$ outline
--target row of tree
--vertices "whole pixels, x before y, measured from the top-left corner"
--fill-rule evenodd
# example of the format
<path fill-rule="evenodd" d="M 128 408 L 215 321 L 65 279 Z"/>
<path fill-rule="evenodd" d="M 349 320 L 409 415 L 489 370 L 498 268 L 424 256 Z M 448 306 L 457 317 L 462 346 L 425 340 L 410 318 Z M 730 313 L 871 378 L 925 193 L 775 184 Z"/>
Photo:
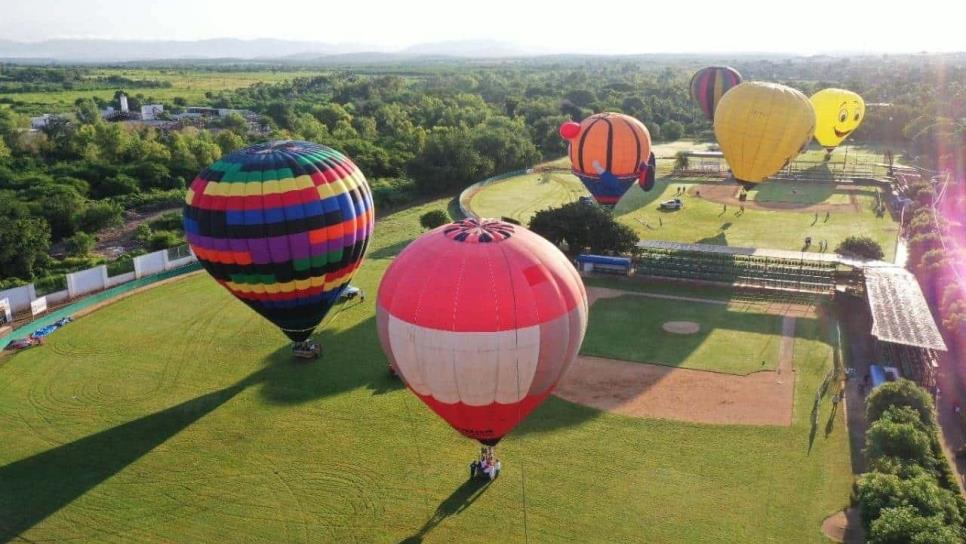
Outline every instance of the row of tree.
<path fill-rule="evenodd" d="M 950 227 L 944 213 L 937 213 L 936 184 L 924 181 L 910 186 L 907 193 L 912 199 L 905 212 L 906 222 L 904 226 L 908 247 L 908 268 L 917 278 L 930 305 L 939 319 L 952 352 L 966 356 L 966 287 L 959 278 L 956 268 L 966 261 L 966 254 L 954 244 L 944 244 L 945 231 Z M 962 187 L 961 183 L 950 187 L 951 201 Z M 962 202 L 953 201 L 952 209 L 961 209 Z"/>
<path fill-rule="evenodd" d="M 870 470 L 859 478 L 856 490 L 869 544 L 954 544 L 962 542 L 966 536 L 966 502 L 961 495 L 954 475 L 942 451 L 932 398 L 925 390 L 910 381 L 903 379 L 878 386 L 867 398 L 867 418 L 869 425 L 866 435 L 866 451 Z"/>

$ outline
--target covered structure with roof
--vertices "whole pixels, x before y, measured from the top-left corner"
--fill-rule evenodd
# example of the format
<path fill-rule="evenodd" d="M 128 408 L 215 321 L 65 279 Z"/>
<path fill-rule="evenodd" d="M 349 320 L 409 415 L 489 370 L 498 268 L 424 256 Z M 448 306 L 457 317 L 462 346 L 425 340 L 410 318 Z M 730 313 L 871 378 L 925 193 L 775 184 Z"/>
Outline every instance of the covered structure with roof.
<path fill-rule="evenodd" d="M 926 300 L 914 276 L 904 269 L 897 267 L 868 268 L 864 272 L 867 298 L 873 322 L 871 334 L 877 341 L 876 356 L 879 361 L 899 368 L 903 375 L 927 386 L 935 385 L 935 372 L 938 368 L 938 352 L 947 352 L 947 347 L 931 313 Z"/>

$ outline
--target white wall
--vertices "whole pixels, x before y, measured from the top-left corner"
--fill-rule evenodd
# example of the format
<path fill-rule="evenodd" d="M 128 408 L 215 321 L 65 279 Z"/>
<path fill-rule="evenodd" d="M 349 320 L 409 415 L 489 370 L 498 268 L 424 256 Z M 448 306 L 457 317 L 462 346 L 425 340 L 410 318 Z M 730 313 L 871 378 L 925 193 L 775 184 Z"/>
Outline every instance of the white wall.
<path fill-rule="evenodd" d="M 33 284 L 27 285 L 2 291 L 0 291 L 0 299 L 8 298 L 10 302 L 11 310 L 15 313 L 30 310 L 30 302 L 36 298 L 36 293 Z"/>
<path fill-rule="evenodd" d="M 168 270 L 181 267 L 196 261 L 195 255 L 190 255 L 179 259 L 168 261 L 166 268 Z"/>
<path fill-rule="evenodd" d="M 145 276 L 162 272 L 166 269 L 167 257 L 167 250 L 162 250 L 156 252 L 143 255 L 134 258 L 135 274 L 137 278 L 141 278 Z"/>
<path fill-rule="evenodd" d="M 108 277 L 107 268 L 104 264 L 96 267 L 73 273 L 67 275 L 67 288 L 71 298 L 75 298 L 90 293 L 102 290 L 106 288 L 108 283 Z"/>
<path fill-rule="evenodd" d="M 110 288 L 136 279 L 135 272 L 130 272 L 128 273 L 120 274 L 116 276 L 108 277 L 106 287 Z"/>
<path fill-rule="evenodd" d="M 53 305 L 62 303 L 72 298 L 68 290 L 67 289 L 53 293 L 50 293 L 46 295 L 48 305 Z"/>

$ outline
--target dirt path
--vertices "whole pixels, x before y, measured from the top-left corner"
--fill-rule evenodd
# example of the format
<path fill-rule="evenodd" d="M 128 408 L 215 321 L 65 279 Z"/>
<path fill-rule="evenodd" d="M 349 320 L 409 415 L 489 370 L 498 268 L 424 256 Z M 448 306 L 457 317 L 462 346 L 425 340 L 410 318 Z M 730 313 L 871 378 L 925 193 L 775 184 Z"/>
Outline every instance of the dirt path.
<path fill-rule="evenodd" d="M 97 233 L 97 240 L 93 254 L 108 258 L 113 258 L 134 248 L 137 244 L 135 237 L 137 228 L 142 224 L 152 221 L 168 213 L 181 210 L 181 206 L 143 214 L 133 211 L 125 212 L 124 222 L 121 226 L 102 230 Z"/>
<path fill-rule="evenodd" d="M 738 195 L 741 189 L 739 185 L 731 183 L 718 183 L 716 184 L 693 185 L 688 188 L 688 195 L 697 198 L 702 198 L 709 201 L 736 207 L 743 206 L 749 210 L 773 210 L 798 211 L 807 213 L 826 212 L 836 212 L 857 213 L 862 211 L 853 191 L 857 190 L 854 186 L 842 185 L 835 186 L 837 190 L 850 192 L 848 204 L 835 204 L 831 203 L 807 205 L 791 202 L 757 202 L 752 200 L 740 201 Z M 696 196 L 699 191 L 700 196 Z"/>
<path fill-rule="evenodd" d="M 793 357 L 796 316 L 785 314 L 782 324 L 782 338 L 777 369 L 742 376 L 654 364 L 636 363 L 590 356 L 579 356 L 558 385 L 555 394 L 568 401 L 629 416 L 657 418 L 703 423 L 789 426 L 792 421 L 795 376 L 793 368 Z M 599 299 L 627 294 L 686 300 L 714 304 L 729 304 L 723 301 L 628 292 L 611 289 L 591 288 L 589 295 L 591 303 Z"/>
<path fill-rule="evenodd" d="M 862 528 L 860 514 L 857 508 L 848 508 L 848 509 L 837 512 L 824 520 L 821 527 L 823 534 L 833 541 L 848 544 L 862 544 L 865 540 L 864 532 Z"/>

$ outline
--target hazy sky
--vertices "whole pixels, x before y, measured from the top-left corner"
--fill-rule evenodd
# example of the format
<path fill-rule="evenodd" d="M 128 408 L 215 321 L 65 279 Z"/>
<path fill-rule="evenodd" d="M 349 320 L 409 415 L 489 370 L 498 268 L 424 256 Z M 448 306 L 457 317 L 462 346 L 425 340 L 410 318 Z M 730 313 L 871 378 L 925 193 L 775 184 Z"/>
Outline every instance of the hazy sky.
<path fill-rule="evenodd" d="M 895 2 L 876 0 L 814 1 L 714 0 L 602 0 L 539 2 L 524 0 L 339 0 L 287 0 L 265 1 L 223 0 L 0 0 L 0 39 L 35 41 L 53 38 L 115 38 L 187 40 L 218 37 L 271 38 L 369 44 L 386 48 L 398 48 L 417 43 L 449 40 L 484 39 L 511 42 L 530 48 L 590 53 L 701 52 L 763 51 L 809 53 L 836 51 L 871 51 L 902 52 L 966 50 L 966 37 L 961 26 L 965 9 L 956 0 L 922 0 Z"/>

